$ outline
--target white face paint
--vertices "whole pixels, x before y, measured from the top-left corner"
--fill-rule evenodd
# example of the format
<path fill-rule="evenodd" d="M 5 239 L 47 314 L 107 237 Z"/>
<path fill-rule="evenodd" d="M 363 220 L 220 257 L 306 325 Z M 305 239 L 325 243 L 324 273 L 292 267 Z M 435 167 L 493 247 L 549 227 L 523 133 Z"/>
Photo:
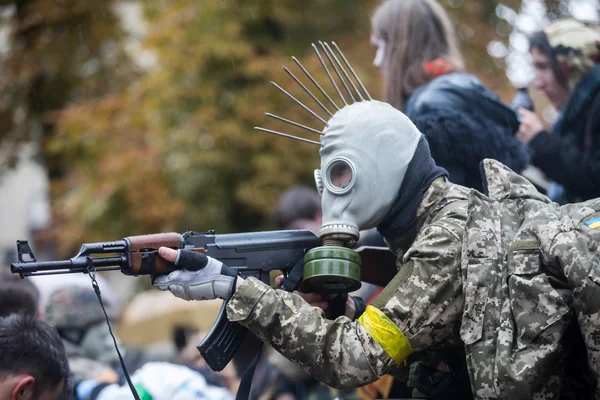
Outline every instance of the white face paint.
<path fill-rule="evenodd" d="M 320 236 L 339 234 L 349 235 L 357 238 L 360 230 L 376 227 L 388 213 L 397 195 L 409 164 L 417 147 L 421 134 L 411 121 L 402 113 L 387 103 L 376 101 L 362 101 L 345 107 L 332 117 L 325 128 L 321 143 L 321 170 L 315 174 L 322 198 L 323 223 Z"/>
<path fill-rule="evenodd" d="M 370 41 L 372 45 L 376 47 L 376 54 L 373 62 L 374 66 L 380 69 L 383 69 L 386 56 L 387 44 L 385 41 L 375 34 L 371 34 L 371 38 Z"/>

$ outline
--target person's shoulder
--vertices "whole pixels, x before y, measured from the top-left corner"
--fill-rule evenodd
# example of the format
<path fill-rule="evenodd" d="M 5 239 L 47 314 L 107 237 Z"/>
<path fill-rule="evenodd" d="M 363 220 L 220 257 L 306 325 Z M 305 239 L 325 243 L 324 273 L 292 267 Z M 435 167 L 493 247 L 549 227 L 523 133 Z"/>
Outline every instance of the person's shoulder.
<path fill-rule="evenodd" d="M 453 72 L 455 73 L 445 74 L 435 78 L 426 84 L 418 88 L 414 93 L 418 97 L 421 95 L 428 95 L 432 93 L 449 91 L 454 90 L 457 88 L 486 88 L 482 81 L 474 75 L 461 72 Z"/>
<path fill-rule="evenodd" d="M 461 99 L 466 99 L 476 93 L 488 95 L 489 89 L 475 76 L 471 74 L 457 72 L 439 76 L 426 84 L 416 89 L 409 98 L 406 107 L 407 113 L 418 113 L 443 106 L 454 107 L 461 105 L 457 101 Z"/>
<path fill-rule="evenodd" d="M 455 239 L 458 240 L 462 240 L 467 221 L 468 211 L 468 201 L 465 199 L 461 199 L 448 204 L 440 209 L 436 219 L 431 225 L 440 228 Z"/>
<path fill-rule="evenodd" d="M 438 77 L 431 81 L 432 87 L 444 88 L 448 87 L 457 86 L 467 87 L 474 86 L 485 86 L 480 79 L 475 76 L 475 75 L 463 72 L 456 72 L 453 73 L 442 75 Z"/>
<path fill-rule="evenodd" d="M 442 199 L 435 205 L 427 224 L 428 230 L 435 230 L 447 235 L 456 240 L 461 240 L 463 235 L 467 219 L 468 211 L 468 200 L 470 195 L 471 189 L 451 183 L 447 183 L 447 185 L 444 189 L 445 193 Z M 441 182 L 434 182 L 438 184 Z"/>

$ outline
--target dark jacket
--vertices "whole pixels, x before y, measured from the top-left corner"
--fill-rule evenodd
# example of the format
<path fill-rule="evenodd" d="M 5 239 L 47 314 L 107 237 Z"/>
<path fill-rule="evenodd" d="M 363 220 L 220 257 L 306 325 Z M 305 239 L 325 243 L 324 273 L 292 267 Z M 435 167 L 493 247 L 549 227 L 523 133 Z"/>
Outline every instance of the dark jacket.
<path fill-rule="evenodd" d="M 453 73 L 438 77 L 414 91 L 408 100 L 403 111 L 415 124 L 426 137 L 433 157 L 437 164 L 448 171 L 450 181 L 468 187 L 483 190 L 479 167 L 481 161 L 486 158 L 493 158 L 508 166 L 516 172 L 520 172 L 529 165 L 529 155 L 526 147 L 513 136 L 520 124 L 516 112 L 504 103 L 480 81 L 472 75 L 461 73 Z"/>
<path fill-rule="evenodd" d="M 583 201 L 593 198 L 600 197 L 600 66 L 597 67 L 584 76 L 571 94 L 554 125 L 551 133 L 544 131 L 539 134 L 529 143 L 534 152 L 532 162 L 550 178 L 565 188 L 565 202 L 572 202 Z"/>

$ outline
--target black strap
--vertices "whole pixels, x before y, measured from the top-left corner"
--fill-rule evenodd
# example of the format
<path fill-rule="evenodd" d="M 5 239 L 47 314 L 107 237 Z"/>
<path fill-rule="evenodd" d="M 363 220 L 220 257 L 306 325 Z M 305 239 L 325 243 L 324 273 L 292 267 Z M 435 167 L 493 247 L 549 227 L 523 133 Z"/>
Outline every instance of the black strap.
<path fill-rule="evenodd" d="M 240 382 L 236 396 L 236 400 L 248 400 L 249 398 L 251 388 L 254 374 L 259 359 L 260 359 L 263 342 L 261 341 L 258 348 L 255 356 L 251 362 L 246 369 Z"/>
<path fill-rule="evenodd" d="M 354 300 L 355 308 L 354 320 L 358 319 L 366 310 L 366 306 L 362 298 L 357 296 L 350 297 Z"/>
<path fill-rule="evenodd" d="M 259 345 L 258 350 L 255 356 L 244 372 L 244 373 L 237 391 L 236 400 L 248 400 L 249 398 L 254 373 L 261 354 L 263 342 L 261 341 Z M 291 292 L 297 288 L 298 284 L 302 279 L 303 269 L 303 261 L 302 259 L 290 270 L 281 287 L 285 291 Z"/>
<path fill-rule="evenodd" d="M 346 314 L 346 311 L 348 295 L 347 293 L 341 293 L 336 295 L 333 299 L 329 301 L 330 315 L 330 319 L 335 319 Z"/>
<path fill-rule="evenodd" d="M 236 400 L 248 400 L 249 398 L 254 373 L 261 354 L 263 342 L 261 341 L 259 345 L 258 350 L 255 356 L 244 372 L 244 373 L 237 391 Z M 304 263 L 302 259 L 300 259 L 288 274 L 283 283 L 280 289 L 290 292 L 294 291 L 297 287 L 300 281 L 302 280 Z"/>
<path fill-rule="evenodd" d="M 114 335 L 102 300 L 99 286 L 95 276 L 95 268 L 92 261 L 91 257 L 87 257 L 87 267 L 88 273 L 92 281 L 92 286 L 96 294 L 104 314 L 109 330 L 111 336 L 120 361 L 121 366 L 126 380 L 135 400 L 140 400 L 137 392 L 131 380 L 128 372 L 125 366 L 123 358 L 120 352 Z"/>

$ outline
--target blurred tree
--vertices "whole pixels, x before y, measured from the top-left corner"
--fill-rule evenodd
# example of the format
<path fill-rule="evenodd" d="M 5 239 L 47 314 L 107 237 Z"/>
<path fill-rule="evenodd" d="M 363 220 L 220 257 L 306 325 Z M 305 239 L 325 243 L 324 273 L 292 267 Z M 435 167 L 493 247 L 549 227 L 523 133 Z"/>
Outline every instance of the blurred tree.
<path fill-rule="evenodd" d="M 460 42 L 460 48 L 464 57 L 467 71 L 475 74 L 488 86 L 502 97 L 505 101 L 509 101 L 514 92 L 505 73 L 505 65 L 503 60 L 491 57 L 488 50 L 488 45 L 493 41 L 499 41 L 506 44 L 512 27 L 496 15 L 496 7 L 500 4 L 518 8 L 521 2 L 520 0 L 497 1 L 491 0 L 466 1 L 460 0 L 447 0 L 441 2 L 453 18 L 458 34 Z"/>
<path fill-rule="evenodd" d="M 0 168 L 13 165 L 17 161 L 18 143 L 37 141 L 44 147 L 52 138 L 57 114 L 66 104 L 100 96 L 124 86 L 125 81 L 131 79 L 132 71 L 121 45 L 123 36 L 110 1 L 90 2 L 82 0 L 4 0 L 0 2 L 0 28 L 7 45 L 0 54 L 0 137 L 3 149 Z M 61 158 L 52 158 L 46 153 L 45 164 L 51 177 L 63 175 L 66 164 Z"/>
<path fill-rule="evenodd" d="M 280 67 L 285 64 L 309 87 L 310 83 L 289 57 L 295 55 L 333 97 L 334 92 L 309 44 L 319 39 L 336 40 L 350 60 L 363 60 L 353 65 L 366 84 L 379 78 L 370 65 L 368 2 L 358 0 L 301 2 L 291 1 L 202 1 L 183 0 L 176 2 L 144 1 L 144 11 L 151 27 L 144 45 L 156 54 L 157 66 L 150 73 L 124 87 L 120 93 L 70 107 L 62 115 L 59 133 L 50 150 L 68 158 L 74 167 L 66 182 L 55 187 L 54 207 L 62 217 L 59 232 L 65 243 L 74 243 L 84 234 L 87 240 L 153 231 L 216 229 L 221 232 L 267 228 L 271 226 L 269 216 L 282 189 L 299 181 L 313 186 L 312 171 L 319 166 L 318 147 L 252 130 L 257 125 L 318 140 L 318 135 L 267 118 L 263 112 L 270 112 L 321 130 L 325 126 L 268 83 L 274 80 L 324 117 L 325 113 L 306 95 Z"/>

